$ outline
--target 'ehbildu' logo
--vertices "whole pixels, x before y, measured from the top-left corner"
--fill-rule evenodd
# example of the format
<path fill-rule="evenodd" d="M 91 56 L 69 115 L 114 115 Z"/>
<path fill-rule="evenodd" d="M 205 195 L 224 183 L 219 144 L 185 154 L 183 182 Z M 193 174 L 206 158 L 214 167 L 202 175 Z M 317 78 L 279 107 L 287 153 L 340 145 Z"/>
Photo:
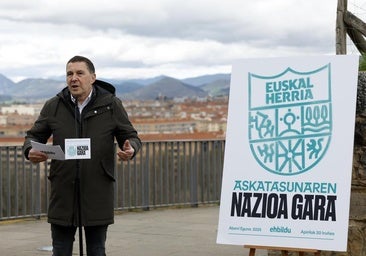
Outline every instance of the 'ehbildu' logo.
<path fill-rule="evenodd" d="M 332 128 L 332 113 L 331 92 L 330 63 L 318 69 L 308 72 L 298 72 L 290 68 L 277 75 L 271 76 L 265 76 L 249 73 L 249 108 L 248 133 L 250 146 L 252 153 L 259 164 L 268 171 L 280 175 L 294 175 L 305 172 L 316 166 L 324 156 L 330 143 Z"/>

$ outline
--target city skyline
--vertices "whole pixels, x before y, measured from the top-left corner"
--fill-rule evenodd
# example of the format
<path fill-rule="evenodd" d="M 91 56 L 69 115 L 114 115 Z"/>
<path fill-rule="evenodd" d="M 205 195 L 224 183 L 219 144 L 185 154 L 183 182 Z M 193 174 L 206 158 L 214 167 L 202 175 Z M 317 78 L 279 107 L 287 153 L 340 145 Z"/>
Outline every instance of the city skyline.
<path fill-rule="evenodd" d="M 143 140 L 154 141 L 200 139 L 224 139 L 225 137 L 228 108 L 228 97 L 221 97 L 221 98 L 201 100 L 188 99 L 182 102 L 171 100 L 155 100 L 145 101 L 133 100 L 124 102 L 125 108 L 129 115 L 132 123 L 138 131 Z M 10 106 L 0 106 L 0 125 L 1 129 L 0 136 L 0 145 L 8 145 L 12 144 L 19 145 L 23 141 L 25 133 L 31 126 L 38 116 L 43 104 L 40 103 L 36 104 L 14 104 Z"/>

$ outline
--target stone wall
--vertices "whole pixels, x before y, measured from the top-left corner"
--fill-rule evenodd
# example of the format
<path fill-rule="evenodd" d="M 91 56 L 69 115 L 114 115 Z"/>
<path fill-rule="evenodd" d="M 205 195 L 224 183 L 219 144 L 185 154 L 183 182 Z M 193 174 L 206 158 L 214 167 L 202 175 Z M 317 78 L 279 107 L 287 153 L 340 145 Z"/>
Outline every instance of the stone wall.
<path fill-rule="evenodd" d="M 353 161 L 352 180 L 349 221 L 348 240 L 348 247 L 347 252 L 335 252 L 325 251 L 320 254 L 323 256 L 366 256 L 366 156 L 365 152 L 366 146 L 366 72 L 359 72 L 356 110 L 355 136 Z M 281 255 L 280 251 L 269 251 L 268 256 L 276 256 Z M 288 255 L 299 255 L 296 253 L 291 253 Z M 306 256 L 315 254 L 305 253 Z M 347 89 L 347 85 L 345 85 L 345 90 Z"/>
<path fill-rule="evenodd" d="M 348 255 L 346 256 L 366 255 L 366 157 L 365 153 L 366 145 L 366 72 L 359 72 L 358 84 L 356 113 L 355 137 L 354 146 L 353 168 L 352 177 L 352 188 L 350 208 L 350 217 L 348 237 L 348 252 L 345 254 L 333 254 L 336 255 Z"/>

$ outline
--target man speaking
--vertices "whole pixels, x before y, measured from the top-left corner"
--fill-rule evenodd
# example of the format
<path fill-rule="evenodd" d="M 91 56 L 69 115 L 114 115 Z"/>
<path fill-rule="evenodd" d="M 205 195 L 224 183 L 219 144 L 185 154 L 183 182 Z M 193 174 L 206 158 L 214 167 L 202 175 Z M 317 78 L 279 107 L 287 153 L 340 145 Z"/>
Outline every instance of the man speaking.
<path fill-rule="evenodd" d="M 50 169 L 49 178 L 51 186 L 50 200 L 48 212 L 48 221 L 51 225 L 53 256 L 71 256 L 75 234 L 77 227 L 84 227 L 86 240 L 87 256 L 104 256 L 107 231 L 108 225 L 114 223 L 114 144 L 116 139 L 119 147 L 118 157 L 125 161 L 132 159 L 141 147 L 141 142 L 129 119 L 120 99 L 115 96 L 115 88 L 110 84 L 97 80 L 94 65 L 89 59 L 82 56 L 75 56 L 68 61 L 66 67 L 66 77 L 67 87 L 45 103 L 38 118 L 31 129 L 26 134 L 24 145 L 24 156 L 33 163 L 45 162 L 49 157 L 45 153 L 32 149 L 31 141 L 45 144 L 52 135 L 53 145 L 59 145 L 66 152 L 68 142 L 79 139 L 84 143 L 83 148 L 88 150 L 89 155 L 88 159 L 52 160 Z"/>

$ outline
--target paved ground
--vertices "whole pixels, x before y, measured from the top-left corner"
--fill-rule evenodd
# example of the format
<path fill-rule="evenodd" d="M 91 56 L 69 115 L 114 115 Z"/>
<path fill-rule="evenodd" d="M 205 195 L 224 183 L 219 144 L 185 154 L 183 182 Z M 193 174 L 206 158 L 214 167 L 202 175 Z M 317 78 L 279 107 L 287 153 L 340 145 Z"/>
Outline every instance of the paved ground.
<path fill-rule="evenodd" d="M 217 229 L 219 210 L 219 206 L 201 206 L 197 208 L 163 209 L 156 209 L 148 211 L 130 212 L 126 212 L 116 215 L 114 224 L 109 227 L 107 243 L 107 255 L 110 256 L 188 256 L 194 255 L 201 256 L 247 256 L 249 251 L 241 246 L 226 245 L 216 244 Z M 52 255 L 52 251 L 50 236 L 50 227 L 45 219 L 37 220 L 26 220 L 6 221 L 0 222 L 0 255 L 11 256 L 33 256 Z M 76 236 L 75 246 L 73 255 L 79 255 L 78 239 L 78 233 Z M 258 250 L 255 256 L 263 256 L 267 255 L 266 250 Z"/>

